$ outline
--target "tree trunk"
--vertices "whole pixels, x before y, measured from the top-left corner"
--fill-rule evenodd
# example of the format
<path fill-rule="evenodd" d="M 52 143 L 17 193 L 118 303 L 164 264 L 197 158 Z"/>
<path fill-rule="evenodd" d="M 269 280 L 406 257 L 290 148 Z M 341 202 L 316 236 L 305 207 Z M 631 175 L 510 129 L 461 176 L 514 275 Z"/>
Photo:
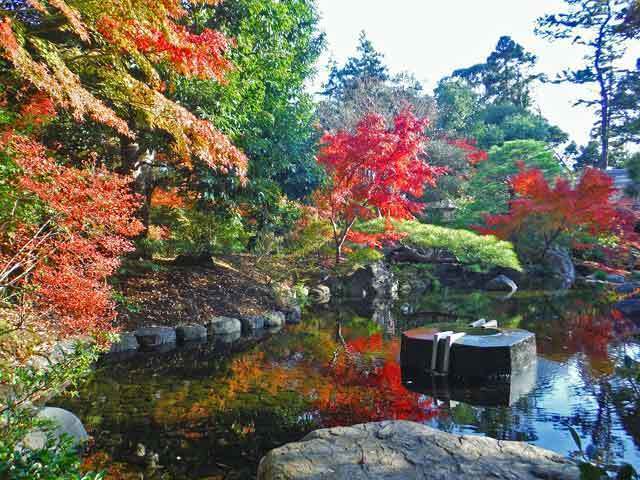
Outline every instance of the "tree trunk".
<path fill-rule="evenodd" d="M 129 140 L 125 139 L 122 144 L 122 165 L 120 173 L 131 176 L 134 181 L 134 192 L 142 197 L 142 204 L 139 210 L 139 215 L 144 227 L 140 235 L 142 237 L 146 235 L 150 221 L 150 210 L 151 196 L 155 185 L 155 181 L 153 173 L 153 165 L 155 161 L 156 152 L 153 150 L 145 150 L 141 152 L 138 144 Z"/>
<path fill-rule="evenodd" d="M 600 92 L 600 104 L 601 108 L 600 117 L 600 126 L 601 154 L 598 166 L 601 169 L 606 170 L 608 166 L 609 146 L 609 102 L 609 86 L 605 77 L 606 69 L 603 63 L 604 45 L 607 28 L 612 18 L 612 14 L 609 6 L 609 12 L 607 17 L 600 27 L 598 36 L 596 42 L 596 51 L 594 61 L 594 65 Z"/>

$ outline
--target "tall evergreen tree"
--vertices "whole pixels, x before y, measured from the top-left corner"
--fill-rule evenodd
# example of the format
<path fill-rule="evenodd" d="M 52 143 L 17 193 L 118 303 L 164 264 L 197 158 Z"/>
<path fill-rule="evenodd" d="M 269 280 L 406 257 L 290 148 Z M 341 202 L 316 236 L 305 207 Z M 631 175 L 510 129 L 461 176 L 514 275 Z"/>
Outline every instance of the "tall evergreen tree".
<path fill-rule="evenodd" d="M 536 56 L 526 51 L 523 46 L 515 42 L 510 36 L 501 36 L 494 50 L 483 63 L 454 71 L 453 77 L 458 77 L 465 80 L 489 102 L 498 103 L 509 103 L 524 109 L 529 108 L 532 102 L 531 97 L 531 85 L 537 80 L 541 79 L 542 75 L 533 71 L 537 61 Z"/>
<path fill-rule="evenodd" d="M 335 64 L 331 67 L 328 80 L 323 87 L 323 95 L 328 96 L 340 96 L 348 89 L 354 87 L 355 82 L 370 81 L 385 81 L 389 79 L 389 74 L 388 69 L 383 60 L 384 56 L 375 49 L 371 41 L 367 38 L 366 33 L 362 31 L 359 38 L 359 43 L 357 49 L 357 56 L 348 58 L 344 66 L 339 67 Z"/>
<path fill-rule="evenodd" d="M 536 33 L 542 37 L 553 41 L 560 40 L 570 40 L 574 44 L 586 47 L 588 52 L 585 58 L 584 68 L 564 70 L 555 81 L 584 85 L 595 84 L 598 89 L 598 98 L 582 98 L 576 104 L 596 107 L 598 115 L 597 128 L 600 146 L 600 156 L 598 167 L 607 168 L 609 162 L 612 107 L 611 102 L 621 73 L 617 63 L 626 52 L 625 38 L 620 33 L 620 24 L 624 21 L 629 5 L 628 0 L 565 0 L 567 9 L 564 13 L 546 15 L 538 19 Z"/>

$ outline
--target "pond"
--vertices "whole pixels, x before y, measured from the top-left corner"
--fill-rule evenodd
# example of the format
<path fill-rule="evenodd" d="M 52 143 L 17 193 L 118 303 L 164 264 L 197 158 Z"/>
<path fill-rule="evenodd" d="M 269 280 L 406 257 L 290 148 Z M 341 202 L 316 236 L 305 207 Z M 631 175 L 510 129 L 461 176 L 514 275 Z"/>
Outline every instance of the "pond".
<path fill-rule="evenodd" d="M 103 359 L 90 381 L 74 397 L 67 395 L 50 403 L 76 412 L 95 441 L 86 463 L 97 468 L 109 465 L 109 478 L 193 479 L 254 478 L 259 459 L 271 448 L 299 439 L 315 428 L 389 419 L 411 419 L 450 432 L 490 436 L 499 439 L 525 441 L 573 457 L 578 451 L 568 427 L 575 429 L 588 456 L 608 464 L 629 463 L 640 467 L 640 385 L 637 378 L 637 363 L 640 359 L 640 340 L 632 335 L 634 327 L 590 292 L 562 296 L 537 292 L 522 292 L 508 300 L 482 293 L 460 293 L 445 291 L 405 305 L 397 305 L 378 322 L 345 308 L 308 313 L 301 325 L 230 342 L 222 340 L 161 352 L 135 354 L 127 359 Z M 448 317 L 497 319 L 501 326 L 525 329 L 536 333 L 538 354 L 537 367 L 513 378 L 479 385 L 404 378 L 399 363 L 399 336 L 402 331 L 443 319 L 433 312 L 447 312 Z M 337 335 L 338 320 L 341 325 L 341 335 Z"/>

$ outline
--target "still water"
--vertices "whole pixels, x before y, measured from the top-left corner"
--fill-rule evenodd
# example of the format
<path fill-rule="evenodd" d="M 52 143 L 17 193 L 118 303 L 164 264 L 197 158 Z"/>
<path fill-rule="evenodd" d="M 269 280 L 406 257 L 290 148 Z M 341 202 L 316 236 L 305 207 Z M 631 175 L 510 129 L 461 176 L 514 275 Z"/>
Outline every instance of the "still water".
<path fill-rule="evenodd" d="M 539 292 L 523 292 L 507 301 L 481 293 L 442 292 L 406 305 L 395 305 L 391 312 L 372 317 L 353 314 L 347 307 L 306 314 L 302 325 L 239 339 L 227 338 L 166 352 L 138 353 L 129 358 L 105 359 L 76 397 L 65 396 L 50 402 L 78 414 L 95 440 L 86 465 L 109 470 L 106 478 L 135 479 L 219 479 L 254 478 L 259 459 L 271 448 L 302 438 L 308 431 L 325 426 L 344 425 L 387 419 L 411 419 L 449 432 L 483 435 L 499 439 L 525 441 L 573 457 L 579 453 L 568 427 L 577 431 L 586 455 L 603 463 L 640 465 L 640 384 L 638 377 L 640 342 L 633 334 L 636 327 L 591 294 L 552 295 Z M 443 319 L 433 312 L 446 312 L 448 321 L 453 317 L 498 319 L 500 326 L 525 329 L 536 333 L 538 353 L 537 366 L 513 378 L 489 384 L 462 384 L 404 377 L 398 362 L 400 332 Z"/>

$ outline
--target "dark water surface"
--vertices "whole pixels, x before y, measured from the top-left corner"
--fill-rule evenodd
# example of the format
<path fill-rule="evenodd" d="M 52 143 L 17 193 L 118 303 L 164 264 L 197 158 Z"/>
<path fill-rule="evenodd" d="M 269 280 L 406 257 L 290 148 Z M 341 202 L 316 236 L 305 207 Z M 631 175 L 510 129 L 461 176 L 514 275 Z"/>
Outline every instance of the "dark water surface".
<path fill-rule="evenodd" d="M 98 468 L 109 465 L 109 478 L 195 479 L 254 478 L 259 459 L 271 448 L 297 440 L 315 428 L 389 419 L 412 419 L 449 432 L 484 435 L 500 439 L 524 441 L 575 457 L 577 448 L 567 427 L 577 430 L 587 456 L 604 463 L 640 465 L 640 385 L 637 379 L 637 363 L 640 359 L 640 341 L 631 334 L 635 328 L 593 294 L 549 295 L 538 292 L 523 292 L 507 301 L 483 294 L 445 292 L 437 296 L 431 295 L 409 305 L 397 305 L 391 313 L 375 316 L 386 319 L 382 325 L 344 309 L 308 314 L 301 325 L 259 338 L 225 339 L 166 352 L 134 354 L 131 358 L 103 362 L 77 397 L 63 397 L 50 403 L 73 411 L 81 418 L 96 442 L 87 463 Z M 538 366 L 508 380 L 463 385 L 426 378 L 408 383 L 398 363 L 400 332 L 441 319 L 430 313 L 406 315 L 400 312 L 452 312 L 462 317 L 497 319 L 501 326 L 531 330 L 537 335 Z M 337 319 L 341 322 L 346 349 L 336 336 Z"/>

